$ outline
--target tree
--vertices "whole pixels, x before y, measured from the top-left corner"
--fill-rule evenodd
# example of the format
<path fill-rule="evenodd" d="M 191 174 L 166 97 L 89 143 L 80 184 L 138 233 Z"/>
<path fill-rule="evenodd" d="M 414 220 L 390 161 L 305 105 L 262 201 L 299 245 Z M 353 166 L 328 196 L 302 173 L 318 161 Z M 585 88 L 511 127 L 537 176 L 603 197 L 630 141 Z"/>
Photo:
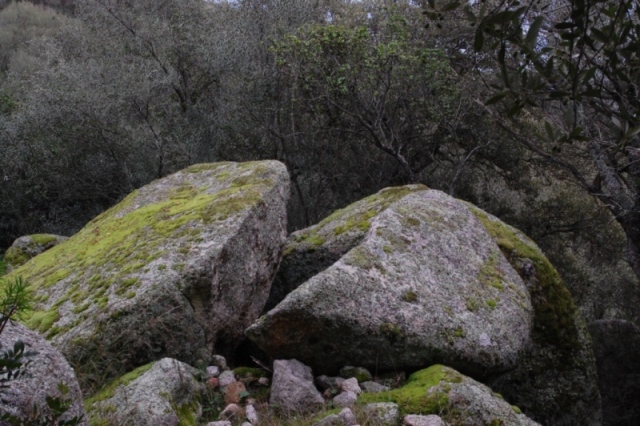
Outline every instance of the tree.
<path fill-rule="evenodd" d="M 473 46 L 480 55 L 493 54 L 496 61 L 497 78 L 491 81 L 495 93 L 486 102 L 488 113 L 517 140 L 542 159 L 565 172 L 585 191 L 595 198 L 612 213 L 625 232 L 627 239 L 626 259 L 640 278 L 640 127 L 640 101 L 638 97 L 640 82 L 640 10 L 634 0 L 586 0 L 532 1 L 503 0 L 492 3 L 483 2 L 462 6 L 461 2 L 442 3 L 430 0 L 426 14 L 437 23 L 448 12 L 463 10 L 465 19 L 476 28 Z M 542 122 L 544 130 L 534 138 L 520 131 L 514 123 L 524 120 Z M 487 76 L 488 69 L 479 71 Z"/>
<path fill-rule="evenodd" d="M 393 158 L 403 170 L 408 182 L 416 182 L 418 174 L 429 165 L 444 136 L 440 130 L 449 110 L 453 109 L 458 97 L 451 71 L 441 51 L 410 44 L 403 29 L 397 28 L 386 34 L 373 35 L 366 26 L 351 28 L 333 25 L 306 28 L 275 48 L 278 64 L 290 87 L 292 108 L 305 114 L 326 132 L 342 133 L 348 137 L 362 140 Z M 402 22 L 389 24 L 401 26 Z"/>
<path fill-rule="evenodd" d="M 24 69 L 28 60 L 25 54 L 25 48 L 30 40 L 53 34 L 58 29 L 63 25 L 66 19 L 63 15 L 57 13 L 53 10 L 43 6 L 37 6 L 28 2 L 13 2 L 0 11 L 0 83 L 4 78 L 5 73 L 12 67 L 17 71 Z"/>
<path fill-rule="evenodd" d="M 220 76 L 230 67 L 233 48 L 223 31 L 210 32 L 221 23 L 205 3 L 198 0 L 153 1 L 133 2 L 117 0 L 87 0 L 77 3 L 77 18 L 69 21 L 54 35 L 31 44 L 28 54 L 37 59 L 38 69 L 28 73 L 10 73 L 4 88 L 9 97 L 3 104 L 9 106 L 0 118 L 0 196 L 5 202 L 0 206 L 1 226 L 11 226 L 3 235 L 15 235 L 37 227 L 60 233 L 76 229 L 93 216 L 139 186 L 195 162 L 214 161 L 216 140 L 212 136 L 219 97 Z"/>

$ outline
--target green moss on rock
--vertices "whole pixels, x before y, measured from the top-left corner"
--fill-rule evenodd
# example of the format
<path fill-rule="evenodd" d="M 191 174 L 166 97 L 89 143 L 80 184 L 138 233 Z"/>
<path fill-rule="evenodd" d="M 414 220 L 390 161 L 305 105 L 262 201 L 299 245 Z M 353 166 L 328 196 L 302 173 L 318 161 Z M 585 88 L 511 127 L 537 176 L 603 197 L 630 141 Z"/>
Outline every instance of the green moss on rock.
<path fill-rule="evenodd" d="M 537 283 L 529 289 L 535 313 L 534 326 L 534 337 L 537 341 L 549 343 L 568 353 L 580 345 L 575 319 L 577 311 L 570 294 L 559 275 L 549 261 L 536 246 L 534 242 L 501 221 L 493 220 L 484 212 L 477 208 L 470 206 L 471 210 L 481 222 L 489 234 L 496 242 L 507 259 L 525 280 L 535 278 Z"/>
<path fill-rule="evenodd" d="M 188 252 L 190 245 L 187 240 L 198 238 L 193 232 L 192 224 L 226 220 L 248 206 L 262 201 L 259 188 L 272 182 L 258 171 L 238 177 L 226 187 L 212 193 L 202 193 L 203 189 L 194 187 L 186 181 L 170 189 L 165 195 L 159 194 L 160 201 L 153 202 L 145 201 L 145 192 L 137 189 L 116 206 L 101 214 L 90 222 L 78 233 L 65 242 L 42 253 L 31 261 L 13 270 L 12 275 L 24 277 L 30 284 L 38 301 L 45 302 L 47 298 L 41 297 L 41 293 L 51 293 L 45 289 L 54 286 L 74 274 L 74 281 L 83 283 L 66 290 L 58 302 L 72 302 L 71 312 L 78 313 L 88 309 L 87 300 L 100 309 L 105 308 L 109 300 L 107 291 L 123 298 L 132 297 L 137 278 L 131 275 L 143 272 L 147 265 L 161 255 L 157 246 L 168 239 L 184 240 L 183 249 Z M 195 165 L 186 169 L 186 173 L 216 172 L 214 179 L 228 172 L 230 167 L 249 170 L 254 164 L 217 163 Z M 32 319 L 26 316 L 25 323 L 40 329 L 50 324 L 41 322 L 42 315 L 35 312 L 36 318 Z M 12 264 L 23 263 L 25 254 L 9 249 L 8 256 Z M 47 243 L 56 240 L 55 236 L 42 234 L 30 237 L 36 242 Z M 178 263 L 170 265 L 174 270 L 181 271 L 185 264 Z M 168 267 L 161 264 L 161 269 Z"/>
<path fill-rule="evenodd" d="M 5 262 L 11 265 L 17 266 L 23 264 L 29 260 L 30 256 L 22 250 L 12 246 L 7 249 L 4 255 Z"/>
<path fill-rule="evenodd" d="M 173 408 L 178 418 L 178 426 L 193 426 L 197 424 L 199 404 L 195 399 L 194 401 L 188 402 Z"/>
<path fill-rule="evenodd" d="M 84 401 L 85 409 L 88 413 L 90 411 L 94 403 L 100 402 L 112 398 L 119 387 L 128 385 L 130 383 L 152 368 L 155 362 L 151 362 L 132 371 L 114 380 L 107 385 L 95 395 L 93 397 L 89 398 Z"/>
<path fill-rule="evenodd" d="M 56 235 L 48 234 L 34 234 L 29 236 L 34 243 L 44 246 L 58 240 L 58 238 Z"/>
<path fill-rule="evenodd" d="M 25 325 L 31 329 L 36 330 L 43 334 L 46 334 L 48 330 L 52 327 L 53 323 L 59 319 L 58 308 L 54 308 L 46 311 L 33 312 L 26 321 Z"/>
<path fill-rule="evenodd" d="M 414 414 L 440 414 L 448 408 L 449 404 L 449 398 L 445 392 L 429 392 L 430 389 L 438 385 L 442 382 L 454 383 L 458 383 L 462 380 L 462 376 L 453 370 L 441 365 L 435 365 L 426 369 L 413 373 L 408 379 L 406 383 L 403 387 L 389 391 L 377 393 L 364 393 L 360 395 L 358 402 L 362 404 L 378 402 L 393 402 L 397 404 L 401 415 Z"/>
<path fill-rule="evenodd" d="M 285 257 L 297 249 L 308 250 L 313 250 L 325 244 L 329 244 L 336 238 L 345 234 L 358 233 L 366 233 L 370 228 L 372 219 L 386 209 L 394 202 L 412 193 L 428 189 L 423 185 L 409 185 L 407 186 L 386 188 L 378 192 L 344 208 L 336 211 L 316 225 L 299 232 L 287 244 L 284 251 Z"/>
<path fill-rule="evenodd" d="M 418 296 L 417 293 L 411 290 L 408 290 L 404 292 L 402 296 L 402 300 L 409 303 L 415 302 L 418 300 Z"/>

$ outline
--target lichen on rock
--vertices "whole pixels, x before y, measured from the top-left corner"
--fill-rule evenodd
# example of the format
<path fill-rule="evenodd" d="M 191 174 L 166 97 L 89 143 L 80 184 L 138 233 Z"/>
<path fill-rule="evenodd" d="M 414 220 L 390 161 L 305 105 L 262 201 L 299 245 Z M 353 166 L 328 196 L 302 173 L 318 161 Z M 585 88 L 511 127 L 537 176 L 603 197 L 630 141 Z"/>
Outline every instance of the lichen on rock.
<path fill-rule="evenodd" d="M 61 422 L 70 420 L 75 417 L 82 418 L 81 426 L 86 425 L 86 415 L 82 402 L 83 396 L 74 371 L 59 351 L 37 333 L 28 329 L 20 324 L 9 321 L 0 335 L 0 346 L 3 352 L 14 349 L 14 345 L 18 340 L 24 343 L 27 355 L 21 360 L 26 363 L 26 374 L 14 376 L 7 382 L 8 375 L 2 374 L 3 386 L 0 402 L 0 414 L 9 414 L 24 420 L 33 418 L 37 411 L 40 417 L 52 415 L 47 403 L 47 398 L 59 398 L 69 401 L 69 406 L 65 414 L 60 418 Z M 66 390 L 66 394 L 60 391 L 59 385 L 63 385 Z"/>

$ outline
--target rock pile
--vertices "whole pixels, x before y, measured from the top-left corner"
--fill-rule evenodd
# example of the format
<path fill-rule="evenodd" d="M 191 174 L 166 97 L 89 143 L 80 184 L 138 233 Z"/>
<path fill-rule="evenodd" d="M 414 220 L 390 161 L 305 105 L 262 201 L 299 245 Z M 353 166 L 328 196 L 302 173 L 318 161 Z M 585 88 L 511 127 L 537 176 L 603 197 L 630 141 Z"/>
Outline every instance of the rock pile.
<path fill-rule="evenodd" d="M 301 413 L 324 425 L 350 425 L 375 419 L 376 424 L 439 425 L 511 424 L 600 425 L 601 416 L 594 357 L 588 332 L 561 278 L 536 245 L 522 233 L 471 205 L 420 185 L 388 188 L 334 213 L 318 224 L 286 236 L 286 206 L 290 184 L 285 166 L 277 162 L 199 164 L 143 187 L 89 223 L 82 231 L 12 270 L 9 280 L 20 275 L 33 286 L 36 305 L 24 323 L 43 334 L 70 362 L 87 397 L 86 408 L 92 422 L 173 425 L 210 421 L 214 424 L 255 425 L 275 411 Z M 277 360 L 263 369 L 230 369 L 223 355 L 234 357 L 236 347 L 251 347 L 245 336 L 260 348 L 249 354 Z M 392 380 L 383 382 L 378 378 L 389 372 L 406 372 Z"/>

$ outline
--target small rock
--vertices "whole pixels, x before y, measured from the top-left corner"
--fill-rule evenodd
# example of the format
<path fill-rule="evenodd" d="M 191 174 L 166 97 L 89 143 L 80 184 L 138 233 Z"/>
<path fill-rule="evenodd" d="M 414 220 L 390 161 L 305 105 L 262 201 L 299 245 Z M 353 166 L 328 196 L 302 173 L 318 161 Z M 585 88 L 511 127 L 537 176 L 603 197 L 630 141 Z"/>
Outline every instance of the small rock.
<path fill-rule="evenodd" d="M 291 410 L 296 412 L 316 409 L 324 404 L 324 400 L 322 396 L 313 384 L 313 377 L 311 368 L 296 360 L 276 360 L 273 364 L 273 374 L 270 401 L 271 405 L 277 405 L 286 410 Z"/>
<path fill-rule="evenodd" d="M 219 385 L 222 387 L 228 386 L 230 384 L 236 382 L 235 376 L 233 372 L 229 370 L 227 370 L 222 372 L 218 378 L 219 380 Z"/>
<path fill-rule="evenodd" d="M 445 424 L 439 416 L 435 415 L 406 415 L 403 420 L 403 425 L 410 426 L 445 426 Z"/>
<path fill-rule="evenodd" d="M 209 422 L 205 425 L 208 426 L 232 426 L 232 423 L 228 421 L 216 421 L 214 422 Z"/>
<path fill-rule="evenodd" d="M 400 419 L 398 405 L 394 403 L 370 403 L 365 406 L 365 410 L 366 412 L 375 424 L 386 425 L 397 425 Z"/>
<path fill-rule="evenodd" d="M 351 378 L 356 378 L 359 383 L 373 380 L 370 372 L 366 369 L 362 367 L 344 366 L 346 367 L 341 368 L 339 374 L 342 377 L 346 379 Z"/>
<path fill-rule="evenodd" d="M 257 425 L 259 421 L 258 413 L 253 405 L 247 405 L 245 409 L 245 416 L 248 421 L 253 425 Z"/>
<path fill-rule="evenodd" d="M 387 386 L 385 386 L 373 381 L 368 381 L 364 382 L 359 384 L 359 385 L 363 390 L 363 391 L 371 393 L 377 393 L 387 391 L 391 389 Z"/>
<path fill-rule="evenodd" d="M 217 366 L 208 366 L 206 369 L 207 377 L 209 378 L 214 377 L 218 377 L 220 373 L 220 368 Z"/>
<path fill-rule="evenodd" d="M 241 426 L 254 426 L 249 422 L 243 422 Z"/>
<path fill-rule="evenodd" d="M 340 411 L 339 415 L 342 419 L 344 423 L 345 426 L 354 426 L 358 423 L 354 414 L 351 410 L 350 408 L 344 408 Z"/>
<path fill-rule="evenodd" d="M 228 364 L 227 363 L 225 357 L 224 357 L 220 355 L 213 355 L 211 361 L 213 365 L 218 367 L 221 371 L 224 371 L 229 370 Z"/>
<path fill-rule="evenodd" d="M 258 379 L 258 383 L 263 386 L 269 386 L 269 379 L 266 377 L 262 377 Z"/>
<path fill-rule="evenodd" d="M 357 400 L 357 394 L 353 392 L 349 391 L 344 391 L 335 397 L 333 400 L 334 405 L 341 408 L 348 407 L 353 407 Z"/>
<path fill-rule="evenodd" d="M 246 392 L 245 384 L 239 381 L 235 381 L 226 386 L 224 393 L 224 399 L 226 404 L 239 404 L 243 396 L 243 392 Z"/>
<path fill-rule="evenodd" d="M 206 382 L 208 387 L 213 390 L 217 389 L 219 386 L 219 379 L 215 377 L 210 377 Z"/>
<path fill-rule="evenodd" d="M 224 420 L 233 419 L 239 417 L 242 413 L 242 409 L 239 405 L 235 404 L 230 404 L 225 407 L 225 408 L 221 413 L 220 412 L 219 419 Z"/>
<path fill-rule="evenodd" d="M 356 378 L 351 378 L 344 380 L 341 385 L 342 392 L 343 391 L 349 391 L 354 393 L 357 395 L 362 392 L 362 390 L 358 384 L 358 382 Z"/>
<path fill-rule="evenodd" d="M 343 420 L 341 416 L 337 414 L 333 414 L 327 416 L 321 420 L 315 423 L 314 426 L 343 426 L 345 425 Z"/>

